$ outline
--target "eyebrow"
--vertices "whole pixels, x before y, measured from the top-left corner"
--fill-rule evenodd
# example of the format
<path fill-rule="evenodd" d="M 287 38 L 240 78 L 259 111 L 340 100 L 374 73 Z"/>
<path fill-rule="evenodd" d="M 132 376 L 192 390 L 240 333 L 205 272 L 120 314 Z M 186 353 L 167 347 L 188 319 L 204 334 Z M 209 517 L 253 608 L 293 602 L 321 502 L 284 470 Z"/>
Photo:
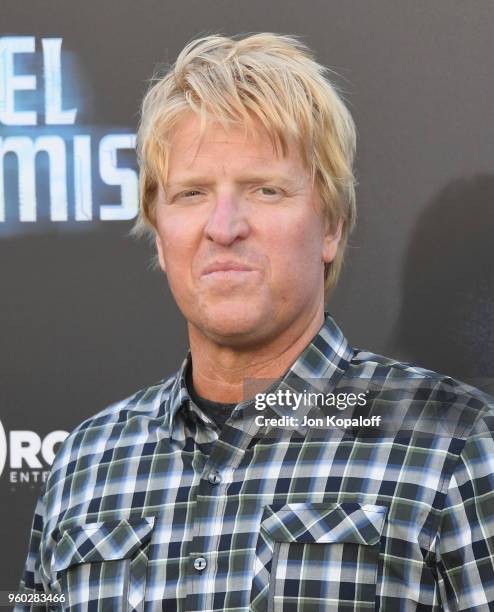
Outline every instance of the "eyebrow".
<path fill-rule="evenodd" d="M 267 175 L 255 174 L 257 175 L 246 176 L 235 181 L 241 185 L 263 183 L 279 183 L 294 187 L 299 181 L 295 180 L 291 177 L 284 175 L 279 175 L 265 174 Z M 167 189 L 174 188 L 181 188 L 195 186 L 199 185 L 204 186 L 208 186 L 213 185 L 215 181 L 211 180 L 210 176 L 200 176 L 198 175 L 174 181 L 170 181 L 165 185 Z"/>

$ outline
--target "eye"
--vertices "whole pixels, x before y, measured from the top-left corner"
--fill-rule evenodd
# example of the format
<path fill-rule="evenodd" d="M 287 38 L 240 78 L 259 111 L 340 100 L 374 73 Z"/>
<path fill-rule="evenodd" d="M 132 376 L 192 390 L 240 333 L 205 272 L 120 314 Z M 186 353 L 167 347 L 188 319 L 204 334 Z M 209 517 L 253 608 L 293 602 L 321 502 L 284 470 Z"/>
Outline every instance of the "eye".
<path fill-rule="evenodd" d="M 275 188 L 268 186 L 261 186 L 263 187 L 259 187 L 257 191 L 261 192 L 261 195 L 270 197 L 278 195 L 280 195 L 280 191 Z"/>
<path fill-rule="evenodd" d="M 201 192 L 197 190 L 188 190 L 190 191 L 186 191 L 179 195 L 182 197 L 193 197 L 197 195 L 201 195 Z"/>
<path fill-rule="evenodd" d="M 193 199 L 203 194 L 202 193 L 202 192 L 198 190 L 194 189 L 190 189 L 185 191 L 177 193 L 176 195 L 172 196 L 171 201 L 172 202 L 174 202 L 185 199 Z"/>

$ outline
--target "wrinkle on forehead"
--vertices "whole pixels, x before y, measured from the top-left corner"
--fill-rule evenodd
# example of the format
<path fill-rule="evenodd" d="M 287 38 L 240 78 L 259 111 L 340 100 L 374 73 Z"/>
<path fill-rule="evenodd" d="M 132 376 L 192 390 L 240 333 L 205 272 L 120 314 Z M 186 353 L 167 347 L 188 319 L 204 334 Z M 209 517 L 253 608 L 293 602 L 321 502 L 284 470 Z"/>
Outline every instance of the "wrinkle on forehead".
<path fill-rule="evenodd" d="M 207 154 L 201 152 L 204 146 L 210 144 L 228 144 L 245 146 L 252 144 L 257 147 L 261 147 L 266 150 L 266 158 L 278 157 L 284 157 L 282 143 L 271 135 L 258 119 L 252 119 L 252 125 L 237 123 L 233 123 L 228 127 L 218 120 L 211 120 L 202 125 L 198 116 L 187 114 L 176 126 L 172 134 L 169 152 L 173 149 L 177 134 L 190 136 L 187 150 L 178 154 L 179 158 L 183 156 L 194 161 L 200 153 L 207 158 Z M 268 153 L 268 142 L 270 146 Z"/>

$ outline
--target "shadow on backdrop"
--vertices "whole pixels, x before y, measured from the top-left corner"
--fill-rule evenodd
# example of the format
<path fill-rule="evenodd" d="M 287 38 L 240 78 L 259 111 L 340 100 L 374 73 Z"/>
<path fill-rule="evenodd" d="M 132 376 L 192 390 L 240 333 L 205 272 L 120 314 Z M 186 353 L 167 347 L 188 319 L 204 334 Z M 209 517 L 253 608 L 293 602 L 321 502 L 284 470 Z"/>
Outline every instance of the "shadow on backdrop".
<path fill-rule="evenodd" d="M 494 255 L 493 251 L 494 223 L 494 175 L 482 174 L 450 182 L 433 200 L 424 212 L 411 236 L 406 256 L 401 292 L 403 301 L 391 338 L 394 353 L 402 359 L 459 379 L 494 394 Z"/>
<path fill-rule="evenodd" d="M 149 270 L 149 249 L 143 242 L 137 243 L 128 237 L 121 224 L 103 224 L 88 231 L 68 233 L 63 225 L 41 235 L 18 236 L 0 241 L 0 276 L 2 280 L 0 323 L 2 350 L 0 354 L 0 372 L 1 419 L 7 418 L 8 426 L 19 429 L 22 421 L 29 430 L 47 424 L 51 429 L 72 428 L 108 405 L 168 376 L 178 369 L 188 346 L 185 321 L 177 309 L 162 273 Z"/>

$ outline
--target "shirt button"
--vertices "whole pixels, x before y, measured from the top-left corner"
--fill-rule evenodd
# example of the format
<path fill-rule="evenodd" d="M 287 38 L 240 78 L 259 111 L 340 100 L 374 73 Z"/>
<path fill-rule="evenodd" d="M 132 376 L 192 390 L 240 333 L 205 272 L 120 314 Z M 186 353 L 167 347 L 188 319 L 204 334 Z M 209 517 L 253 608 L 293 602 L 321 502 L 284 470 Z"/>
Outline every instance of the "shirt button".
<path fill-rule="evenodd" d="M 220 473 L 216 470 L 214 470 L 209 473 L 208 478 L 209 483 L 215 485 L 220 483 L 222 479 Z"/>
<path fill-rule="evenodd" d="M 203 557 L 199 557 L 194 560 L 194 568 L 199 571 L 200 571 L 204 570 L 207 564 L 206 559 Z"/>

